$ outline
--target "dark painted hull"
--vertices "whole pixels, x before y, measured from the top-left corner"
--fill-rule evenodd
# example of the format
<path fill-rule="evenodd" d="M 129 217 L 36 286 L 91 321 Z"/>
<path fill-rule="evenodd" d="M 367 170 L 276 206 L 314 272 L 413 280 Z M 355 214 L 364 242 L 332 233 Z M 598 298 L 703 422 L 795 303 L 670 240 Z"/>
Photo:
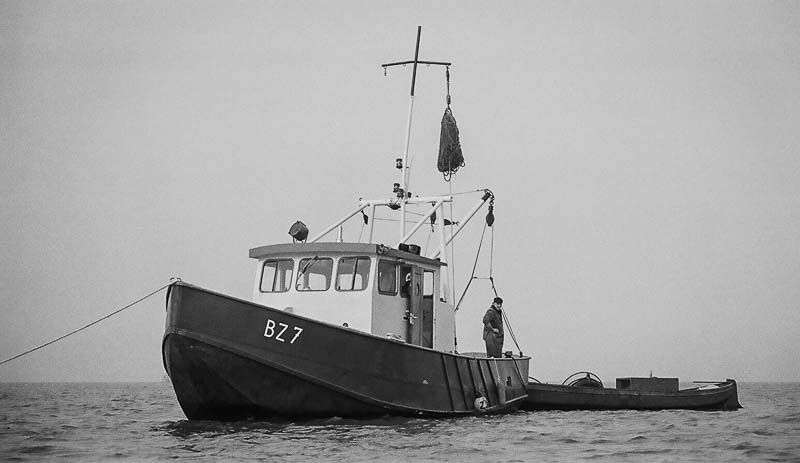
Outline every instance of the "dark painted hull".
<path fill-rule="evenodd" d="M 734 410 L 740 408 L 736 382 L 730 379 L 716 388 L 704 389 L 700 388 L 688 389 L 675 392 L 644 392 L 603 388 L 598 388 L 543 384 L 531 382 L 527 387 L 528 396 L 521 408 L 528 410 L 620 410 L 624 409 L 647 410 L 682 409 L 707 410 Z"/>
<path fill-rule="evenodd" d="M 528 358 L 492 359 L 456 355 L 419 347 L 312 320 L 182 283 L 170 286 L 167 298 L 167 324 L 162 348 L 164 363 L 181 406 L 189 419 L 235 420 L 249 418 L 364 417 L 387 415 L 418 416 L 453 416 L 514 410 L 524 402 Z M 474 401 L 479 395 L 489 400 L 485 411 L 476 410 Z"/>

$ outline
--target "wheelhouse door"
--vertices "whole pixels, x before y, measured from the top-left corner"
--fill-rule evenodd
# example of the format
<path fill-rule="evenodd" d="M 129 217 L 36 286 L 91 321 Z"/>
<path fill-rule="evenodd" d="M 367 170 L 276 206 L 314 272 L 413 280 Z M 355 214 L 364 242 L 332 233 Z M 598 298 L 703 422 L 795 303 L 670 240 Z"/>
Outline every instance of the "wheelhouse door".
<path fill-rule="evenodd" d="M 408 332 L 407 339 L 409 343 L 416 345 L 423 345 L 428 343 L 423 343 L 423 323 L 424 319 L 423 314 L 423 301 L 424 285 L 423 270 L 417 266 L 404 267 L 402 272 L 405 277 L 404 293 L 408 297 L 407 301 L 408 307 L 406 316 L 408 324 Z M 429 345 L 425 347 L 433 347 Z"/>

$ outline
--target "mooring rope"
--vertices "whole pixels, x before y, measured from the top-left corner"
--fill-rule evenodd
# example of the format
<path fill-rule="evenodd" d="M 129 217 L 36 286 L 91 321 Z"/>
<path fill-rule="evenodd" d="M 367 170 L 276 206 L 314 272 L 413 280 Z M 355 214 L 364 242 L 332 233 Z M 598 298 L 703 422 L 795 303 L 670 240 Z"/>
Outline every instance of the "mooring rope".
<path fill-rule="evenodd" d="M 141 302 L 154 295 L 178 281 L 181 281 L 180 278 L 172 278 L 170 282 L 129 304 L 84 326 L 43 344 L 16 355 L 0 362 L 1 365 L 19 358 L 55 343 L 86 329 L 123 311 Z"/>

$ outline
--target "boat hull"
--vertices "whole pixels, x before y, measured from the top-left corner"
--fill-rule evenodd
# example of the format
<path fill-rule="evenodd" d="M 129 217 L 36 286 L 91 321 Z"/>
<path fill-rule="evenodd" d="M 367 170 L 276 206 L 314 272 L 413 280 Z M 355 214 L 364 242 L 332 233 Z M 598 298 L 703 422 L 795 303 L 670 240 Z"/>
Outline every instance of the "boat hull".
<path fill-rule="evenodd" d="M 707 410 L 734 410 L 739 408 L 737 385 L 734 380 L 729 379 L 713 388 L 695 388 L 672 392 L 654 392 L 632 391 L 608 388 L 599 388 L 544 384 L 531 382 L 527 387 L 528 396 L 521 408 L 528 410 L 620 410 L 624 409 L 647 410 L 682 409 Z"/>
<path fill-rule="evenodd" d="M 425 416 L 452 416 L 513 410 L 524 402 L 529 358 L 489 359 L 440 352 L 324 323 L 181 283 L 170 286 L 167 298 L 167 324 L 162 348 L 164 364 L 182 408 L 188 419 L 232 420 L 254 418 L 366 417 L 384 415 Z M 488 401 L 485 410 L 476 409 L 475 400 L 482 396 Z"/>

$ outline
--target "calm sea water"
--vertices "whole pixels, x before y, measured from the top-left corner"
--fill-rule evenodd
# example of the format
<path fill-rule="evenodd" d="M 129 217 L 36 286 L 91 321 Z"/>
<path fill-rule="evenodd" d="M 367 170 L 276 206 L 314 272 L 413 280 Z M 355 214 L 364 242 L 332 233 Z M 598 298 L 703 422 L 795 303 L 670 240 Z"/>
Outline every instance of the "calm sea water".
<path fill-rule="evenodd" d="M 242 461 L 252 460 L 307 461 L 311 460 L 374 461 L 491 461 L 495 462 L 596 460 L 603 461 L 800 461 L 800 384 L 740 383 L 739 397 L 744 409 L 728 412 L 663 411 L 657 412 L 618 411 L 612 412 L 519 412 L 507 415 L 446 419 L 407 419 L 387 418 L 367 421 L 335 419 L 289 423 L 253 422 L 223 423 L 186 421 L 169 384 L 163 383 L 41 383 L 30 384 L 0 383 L 0 461 L 72 460 L 76 461 L 141 460 Z"/>

